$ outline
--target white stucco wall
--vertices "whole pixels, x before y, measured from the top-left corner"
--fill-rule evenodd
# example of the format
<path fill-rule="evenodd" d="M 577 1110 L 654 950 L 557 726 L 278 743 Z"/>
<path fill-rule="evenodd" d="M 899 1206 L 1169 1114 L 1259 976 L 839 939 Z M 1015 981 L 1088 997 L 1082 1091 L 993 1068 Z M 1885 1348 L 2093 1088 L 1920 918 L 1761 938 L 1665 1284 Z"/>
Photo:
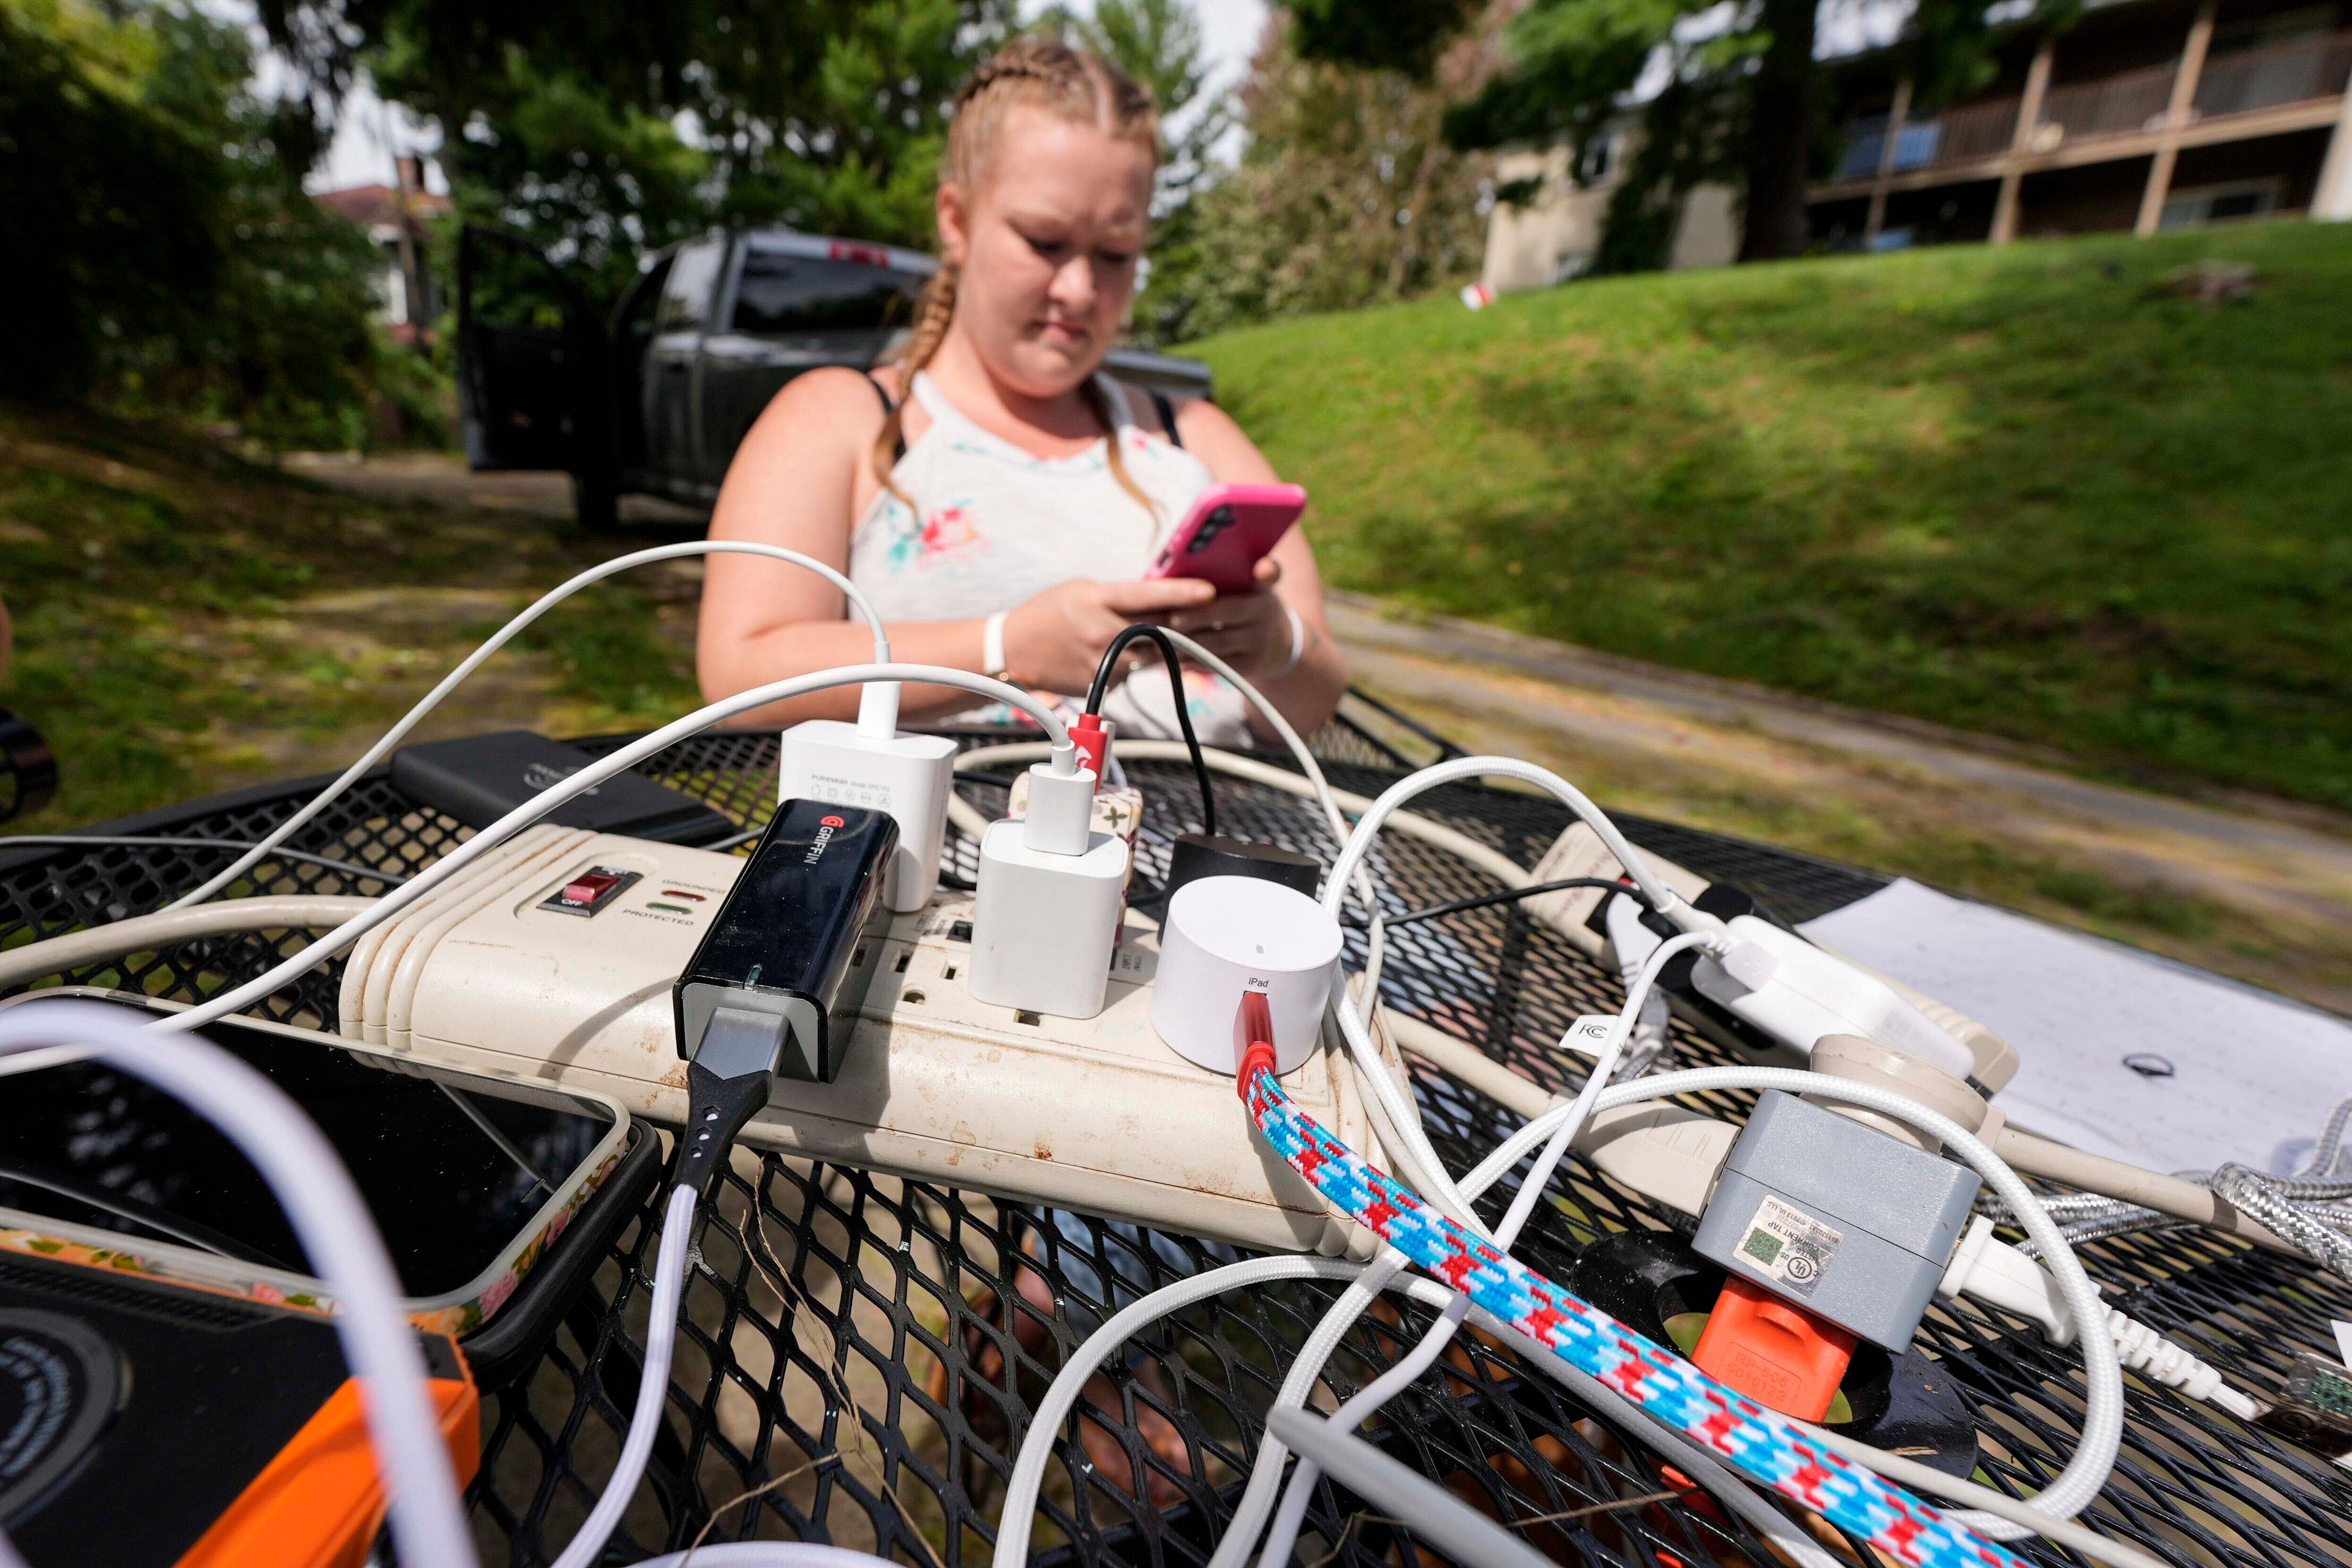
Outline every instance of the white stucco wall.
<path fill-rule="evenodd" d="M 1497 202 L 1490 216 L 1481 281 L 1498 292 L 1552 286 L 1586 269 L 1599 247 L 1608 208 L 1629 149 L 1623 141 L 1636 132 L 1622 127 L 1617 171 L 1588 186 L 1570 179 L 1568 148 L 1518 149 L 1499 155 L 1495 168 L 1497 185 L 1538 176 L 1543 183 L 1538 200 L 1523 207 Z M 1674 269 L 1729 264 L 1737 254 L 1738 233 L 1737 193 L 1728 186 L 1702 186 L 1690 194 L 1668 258 Z"/>

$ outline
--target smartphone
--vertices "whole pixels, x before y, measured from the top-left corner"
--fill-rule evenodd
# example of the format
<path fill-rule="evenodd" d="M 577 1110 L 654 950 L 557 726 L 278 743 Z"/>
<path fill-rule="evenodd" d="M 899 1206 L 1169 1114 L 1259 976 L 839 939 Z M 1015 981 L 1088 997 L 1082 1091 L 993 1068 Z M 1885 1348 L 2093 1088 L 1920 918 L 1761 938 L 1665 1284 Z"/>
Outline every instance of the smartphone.
<path fill-rule="evenodd" d="M 1217 485 L 1205 491 L 1166 542 L 1146 574 L 1147 578 L 1186 577 L 1208 581 L 1222 593 L 1244 592 L 1254 585 L 1255 563 L 1270 552 L 1300 516 L 1307 502 L 1307 492 L 1297 485 Z"/>
<path fill-rule="evenodd" d="M 342 1037 L 241 1016 L 205 1026 L 202 1036 L 266 1075 L 311 1118 L 344 1163 L 383 1237 L 413 1323 L 453 1337 L 469 1334 L 495 1315 L 621 1160 L 629 1130 L 628 1111 L 606 1097 L 420 1065 Z M 0 1250 L 26 1252 L 282 1306 L 327 1310 L 325 1287 L 309 1273 L 298 1237 L 268 1184 L 233 1141 L 173 1096 L 97 1060 L 60 1064 L 11 1076 L 0 1099 Z M 177 1005 L 123 993 L 73 988 L 35 995 L 84 994 L 166 1015 Z"/>

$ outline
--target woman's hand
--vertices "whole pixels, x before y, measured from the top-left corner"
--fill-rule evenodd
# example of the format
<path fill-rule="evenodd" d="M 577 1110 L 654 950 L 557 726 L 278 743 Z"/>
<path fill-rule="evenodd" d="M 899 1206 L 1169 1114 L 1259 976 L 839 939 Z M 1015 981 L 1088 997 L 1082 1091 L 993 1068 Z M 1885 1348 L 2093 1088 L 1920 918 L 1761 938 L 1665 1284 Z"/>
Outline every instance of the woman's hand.
<path fill-rule="evenodd" d="M 1255 584 L 1248 591 L 1217 596 L 1206 604 L 1179 610 L 1167 616 L 1164 624 L 1192 637 L 1253 680 L 1268 677 L 1292 664 L 1293 631 L 1290 614 L 1274 589 L 1281 575 L 1279 563 L 1269 555 L 1255 563 Z"/>
<path fill-rule="evenodd" d="M 1004 655 L 1013 679 L 1022 684 L 1073 696 L 1087 692 L 1107 647 L 1120 630 L 1139 620 L 1178 625 L 1177 617 L 1215 599 L 1212 585 L 1193 579 L 1169 578 L 1108 583 L 1075 578 L 1041 592 L 1010 613 L 1004 626 Z"/>

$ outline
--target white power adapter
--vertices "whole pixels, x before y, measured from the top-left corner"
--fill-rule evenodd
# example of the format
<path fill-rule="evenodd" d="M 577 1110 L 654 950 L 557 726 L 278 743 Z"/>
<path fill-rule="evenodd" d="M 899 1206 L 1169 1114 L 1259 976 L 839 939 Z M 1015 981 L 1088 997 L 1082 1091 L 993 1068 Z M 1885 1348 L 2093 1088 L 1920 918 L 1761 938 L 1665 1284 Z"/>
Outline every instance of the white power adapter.
<path fill-rule="evenodd" d="M 1057 774 L 1042 763 L 1030 770 L 1027 815 L 992 823 L 982 838 L 972 921 L 971 995 L 982 1002 L 1068 1018 L 1089 1019 L 1103 1010 L 1129 867 L 1129 849 L 1123 838 L 1092 829 L 1095 773 L 1086 769 Z"/>
<path fill-rule="evenodd" d="M 1236 1036 L 1242 998 L 1249 991 L 1265 994 L 1272 1019 L 1276 1074 L 1289 1073 L 1307 1059 L 1314 1048 L 1344 939 L 1337 921 L 1318 901 L 1274 880 L 1218 875 L 1186 882 L 1169 902 L 1151 1010 L 1153 1028 L 1171 1049 L 1195 1064 L 1226 1075 L 1236 1071 L 1246 1043 Z"/>
<path fill-rule="evenodd" d="M 779 763 L 779 801 L 801 798 L 887 812 L 898 822 L 898 843 L 885 881 L 884 900 L 894 913 L 921 909 L 937 890 L 957 746 L 947 737 L 900 732 L 896 729 L 899 688 L 896 682 L 871 682 L 864 688 L 858 721 L 807 721 L 782 732 Z"/>
<path fill-rule="evenodd" d="M 1693 973 L 1693 985 L 1703 994 L 1799 1050 L 1810 1053 L 1817 1041 L 1830 1035 L 1857 1035 L 1916 1058 L 1952 1078 L 1966 1080 L 1975 1068 L 1970 1048 L 1877 977 L 1795 935 L 1755 916 L 1740 915 L 1727 922 L 1732 945 L 1721 960 L 1702 957 Z"/>

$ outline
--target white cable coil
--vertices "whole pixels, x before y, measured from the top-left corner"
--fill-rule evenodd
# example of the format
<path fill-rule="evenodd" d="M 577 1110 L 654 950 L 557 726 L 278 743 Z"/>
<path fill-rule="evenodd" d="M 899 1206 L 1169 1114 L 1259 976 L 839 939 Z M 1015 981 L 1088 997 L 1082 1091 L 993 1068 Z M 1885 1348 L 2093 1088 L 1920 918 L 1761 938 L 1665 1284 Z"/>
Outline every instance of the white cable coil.
<path fill-rule="evenodd" d="M 1527 1223 L 1617 1064 L 1659 976 L 1669 961 L 1687 948 L 1719 946 L 1720 938 L 1710 932 L 1686 932 L 1663 942 L 1651 953 L 1630 985 L 1619 1016 L 1578 1097 L 1564 1110 L 1493 1237 L 1496 1245 L 1507 1252 Z M 1352 1432 L 1397 1394 L 1412 1384 L 1442 1352 L 1472 1304 L 1466 1294 L 1457 1294 L 1438 1323 L 1408 1355 L 1344 1403 L 1330 1419 L 1335 1433 Z M 1285 1568 L 1311 1497 L 1318 1468 L 1313 1461 L 1302 1456 L 1281 1501 L 1260 1559 L 1262 1568 Z M 1391 1249 L 1381 1260 L 1383 1267 L 1402 1265 L 1402 1257 Z"/>
<path fill-rule="evenodd" d="M 659 546 L 616 557 L 584 571 L 540 597 L 477 647 L 334 781 L 223 870 L 166 907 L 176 910 L 205 902 L 264 858 L 337 798 L 391 750 L 489 658 L 548 611 L 587 585 L 637 566 L 678 558 L 716 554 L 747 554 L 775 559 L 810 570 L 838 587 L 872 629 L 876 664 L 888 664 L 891 653 L 882 621 L 871 604 L 851 580 L 829 564 L 783 547 L 749 542 L 705 540 Z"/>
<path fill-rule="evenodd" d="M 1053 738 L 1055 770 L 1066 773 L 1077 766 L 1063 721 L 1027 690 L 944 666 L 887 663 L 855 666 L 768 683 L 704 707 L 594 761 L 514 808 L 397 889 L 255 979 L 150 1027 L 169 1032 L 194 1029 L 262 1000 L 442 885 L 461 869 L 560 805 L 670 746 L 739 713 L 816 691 L 868 681 L 917 682 L 949 686 L 1012 705 L 1035 717 Z"/>

